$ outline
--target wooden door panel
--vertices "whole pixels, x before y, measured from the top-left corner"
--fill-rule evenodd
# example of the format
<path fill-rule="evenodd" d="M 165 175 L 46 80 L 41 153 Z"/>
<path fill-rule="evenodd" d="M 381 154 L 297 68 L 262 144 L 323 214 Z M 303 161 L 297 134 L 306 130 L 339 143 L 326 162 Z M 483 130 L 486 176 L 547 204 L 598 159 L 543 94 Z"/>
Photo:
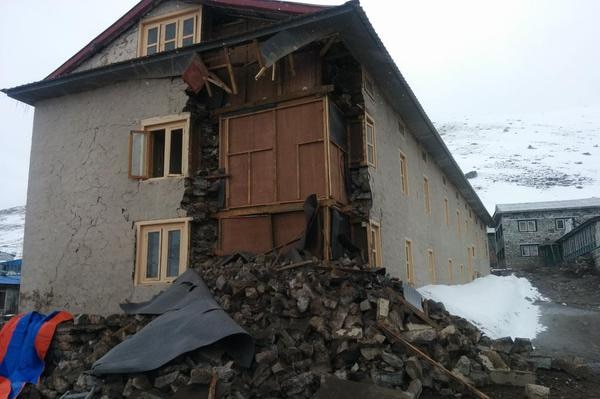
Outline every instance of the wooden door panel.
<path fill-rule="evenodd" d="M 276 198 L 275 194 L 275 169 L 273 151 L 271 150 L 251 153 L 250 172 L 250 204 L 254 205 L 261 204 L 266 204 L 275 202 Z"/>
<path fill-rule="evenodd" d="M 273 148 L 274 144 L 275 132 L 274 118 L 273 111 L 249 115 L 230 119 L 229 126 L 229 153 L 233 154 L 241 152 L 259 150 Z"/>
<path fill-rule="evenodd" d="M 249 157 L 247 153 L 237 155 L 229 156 L 229 172 L 230 176 L 228 184 L 229 187 L 228 192 L 228 206 L 232 207 L 248 205 L 249 203 L 248 197 L 249 183 L 248 173 L 249 171 Z"/>
<path fill-rule="evenodd" d="M 300 194 L 300 198 L 305 198 L 309 195 L 316 194 L 318 198 L 325 196 L 326 191 L 325 187 L 326 179 L 324 164 L 324 144 L 323 141 L 299 145 L 298 149 L 300 169 L 299 168 Z"/>

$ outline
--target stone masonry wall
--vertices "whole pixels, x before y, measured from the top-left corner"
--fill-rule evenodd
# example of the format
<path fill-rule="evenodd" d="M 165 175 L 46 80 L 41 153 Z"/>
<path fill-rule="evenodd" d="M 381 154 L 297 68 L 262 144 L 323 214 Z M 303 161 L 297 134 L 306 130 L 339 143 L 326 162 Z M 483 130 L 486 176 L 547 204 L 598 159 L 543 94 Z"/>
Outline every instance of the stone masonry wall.
<path fill-rule="evenodd" d="M 514 268 L 539 267 L 544 266 L 544 260 L 542 256 L 532 257 L 525 257 L 521 256 L 520 246 L 528 244 L 547 245 L 552 244 L 567 232 L 563 229 L 556 229 L 555 218 L 573 218 L 575 227 L 592 217 L 600 215 L 600 208 L 588 208 L 586 209 L 569 209 L 559 210 L 537 211 L 502 214 L 500 221 L 503 231 L 503 237 L 506 260 L 506 266 Z M 537 231 L 533 232 L 520 232 L 518 228 L 518 220 L 531 220 L 533 219 L 537 220 Z"/>

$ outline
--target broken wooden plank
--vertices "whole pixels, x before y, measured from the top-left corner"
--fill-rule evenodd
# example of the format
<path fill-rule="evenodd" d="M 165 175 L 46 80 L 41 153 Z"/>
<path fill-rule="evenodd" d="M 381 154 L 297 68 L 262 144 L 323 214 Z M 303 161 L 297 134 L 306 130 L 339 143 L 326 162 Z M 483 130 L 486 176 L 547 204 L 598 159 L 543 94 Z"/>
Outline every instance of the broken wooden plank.
<path fill-rule="evenodd" d="M 215 74 L 213 72 L 209 72 L 209 74 L 208 81 L 209 81 L 217 86 L 221 88 L 229 94 L 231 94 L 232 90 Z"/>
<path fill-rule="evenodd" d="M 313 264 L 315 262 L 312 260 L 306 260 L 308 261 L 304 261 L 298 262 L 285 266 L 275 269 L 276 272 L 280 272 L 297 268 Z"/>
<path fill-rule="evenodd" d="M 225 48 L 224 51 L 226 66 L 229 76 L 231 87 L 233 94 L 236 95 L 238 94 L 238 90 L 234 72 L 232 64 L 230 59 L 229 50 L 228 48 Z"/>
<path fill-rule="evenodd" d="M 405 339 L 386 325 L 386 324 L 383 320 L 379 320 L 377 323 L 378 328 L 395 341 L 401 343 L 416 355 L 420 357 L 428 363 L 442 371 L 442 372 L 462 385 L 470 392 L 480 399 L 489 399 L 491 398 L 476 388 L 447 369 L 441 364 L 430 357 L 425 353 Z"/>
<path fill-rule="evenodd" d="M 217 374 L 213 372 L 210 383 L 209 388 L 207 399 L 215 399 L 216 395 L 216 391 L 218 379 Z"/>
<path fill-rule="evenodd" d="M 402 304 L 409 308 L 414 314 L 422 320 L 424 321 L 431 326 L 435 328 L 438 328 L 437 324 L 433 321 L 424 313 L 415 307 L 403 298 L 399 297 L 398 299 L 402 302 Z"/>
<path fill-rule="evenodd" d="M 335 36 L 330 37 L 326 44 L 325 45 L 321 50 L 319 54 L 320 57 L 324 57 L 329 50 L 330 48 L 337 38 L 337 35 L 333 35 Z"/>

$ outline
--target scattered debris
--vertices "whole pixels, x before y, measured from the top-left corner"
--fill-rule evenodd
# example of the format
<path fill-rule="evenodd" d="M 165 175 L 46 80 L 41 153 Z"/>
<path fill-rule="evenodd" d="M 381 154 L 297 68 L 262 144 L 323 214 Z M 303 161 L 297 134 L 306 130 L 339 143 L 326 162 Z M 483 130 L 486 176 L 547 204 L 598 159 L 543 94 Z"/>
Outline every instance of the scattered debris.
<path fill-rule="evenodd" d="M 469 392 L 485 398 L 480 388 L 493 383 L 494 373 L 503 372 L 530 376 L 526 383 L 535 383 L 535 362 L 526 362 L 531 347 L 527 341 L 492 341 L 466 320 L 450 315 L 439 302 L 427 301 L 421 313 L 404 299 L 401 282 L 390 278 L 377 269 L 364 268 L 346 258 L 327 264 L 314 259 L 272 265 L 275 255 L 260 255 L 256 257 L 236 257 L 226 264 L 217 259 L 206 261 L 197 270 L 221 307 L 255 339 L 256 351 L 251 368 L 244 368 L 227 353 L 233 342 L 225 339 L 210 346 L 185 353 L 157 369 L 137 374 L 117 374 L 100 377 L 88 374 L 92 364 L 114 347 L 135 335 L 156 318 L 152 315 L 114 315 L 108 316 L 78 315 L 73 322 L 59 326 L 47 357 L 47 367 L 36 389 L 40 397 L 57 398 L 65 392 L 88 392 L 95 386 L 104 397 L 151 398 L 184 397 L 200 393 L 222 398 L 276 397 L 285 398 L 311 398 L 322 388 L 320 396 L 342 383 L 331 379 L 345 380 L 365 384 L 394 389 L 396 396 L 385 396 L 383 389 L 380 397 L 418 398 L 422 391 L 447 396 Z M 177 339 L 177 328 L 165 334 L 165 340 Z M 423 316 L 435 326 L 425 323 Z"/>

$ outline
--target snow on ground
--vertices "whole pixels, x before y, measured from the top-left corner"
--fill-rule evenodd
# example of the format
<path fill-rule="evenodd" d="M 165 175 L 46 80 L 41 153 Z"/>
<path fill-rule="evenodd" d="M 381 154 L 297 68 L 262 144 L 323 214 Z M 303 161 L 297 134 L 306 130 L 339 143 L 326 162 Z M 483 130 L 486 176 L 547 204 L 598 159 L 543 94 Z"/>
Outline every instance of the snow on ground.
<path fill-rule="evenodd" d="M 451 314 L 462 317 L 477 326 L 488 336 L 493 339 L 509 336 L 533 339 L 539 333 L 546 329 L 540 322 L 541 311 L 534 301 L 539 300 L 545 300 L 537 290 L 527 279 L 514 276 L 501 276 L 489 275 L 462 285 L 430 285 L 419 288 L 418 291 L 425 297 L 442 303 Z"/>
<path fill-rule="evenodd" d="M 0 251 L 14 254 L 18 257 L 22 257 L 22 250 L 24 230 L 25 214 L 25 207 L 23 206 L 16 207 L 0 210 Z"/>
<path fill-rule="evenodd" d="M 492 214 L 497 203 L 529 202 L 576 199 L 600 195 L 600 105 L 543 114 L 537 114 L 512 117 L 495 117 L 459 118 L 453 122 L 438 121 L 435 125 L 464 173 L 475 170 L 479 176 L 469 181 Z"/>

